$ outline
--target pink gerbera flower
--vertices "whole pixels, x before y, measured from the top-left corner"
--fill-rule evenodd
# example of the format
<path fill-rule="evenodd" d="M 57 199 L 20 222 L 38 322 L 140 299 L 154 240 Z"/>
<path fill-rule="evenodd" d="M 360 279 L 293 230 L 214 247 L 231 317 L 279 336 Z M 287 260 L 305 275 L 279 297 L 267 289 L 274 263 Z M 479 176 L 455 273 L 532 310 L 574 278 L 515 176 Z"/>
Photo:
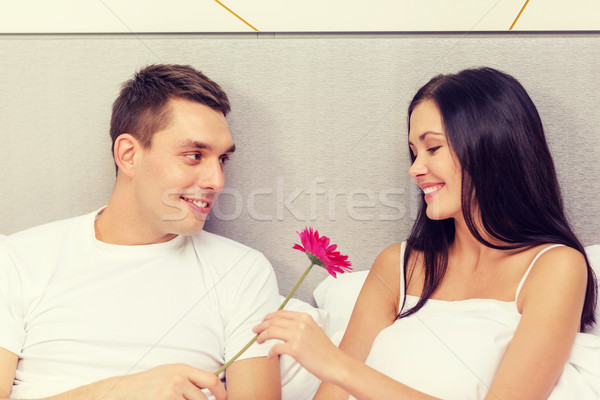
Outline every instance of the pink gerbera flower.
<path fill-rule="evenodd" d="M 318 265 L 325 268 L 335 279 L 337 273 L 343 273 L 352 270 L 351 263 L 347 260 L 349 256 L 343 255 L 336 251 L 337 245 L 330 245 L 330 238 L 323 236 L 319 236 L 318 231 L 315 231 L 311 228 L 306 228 L 301 232 L 297 232 L 301 239 L 302 245 L 294 244 L 293 248 L 304 252 L 309 258 L 311 263 L 304 272 L 290 291 L 278 309 L 281 310 L 285 307 L 314 265 Z M 258 339 L 257 335 L 231 359 L 215 372 L 218 375 L 226 369 Z"/>
<path fill-rule="evenodd" d="M 330 239 L 325 236 L 319 236 L 319 232 L 310 228 L 306 228 L 301 232 L 297 232 L 301 239 L 302 245 L 296 244 L 292 248 L 305 252 L 312 263 L 323 267 L 335 278 L 337 273 L 343 273 L 352 270 L 351 263 L 347 260 L 348 256 L 340 254 L 340 252 L 336 250 L 338 245 L 330 244 Z"/>

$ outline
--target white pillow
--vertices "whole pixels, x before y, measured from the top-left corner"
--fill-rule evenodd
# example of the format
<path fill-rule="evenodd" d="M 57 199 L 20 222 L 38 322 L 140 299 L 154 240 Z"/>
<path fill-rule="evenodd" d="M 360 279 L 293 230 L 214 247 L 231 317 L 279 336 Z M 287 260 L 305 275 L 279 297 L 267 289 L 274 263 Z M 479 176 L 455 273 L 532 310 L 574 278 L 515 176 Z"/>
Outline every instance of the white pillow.
<path fill-rule="evenodd" d="M 287 355 L 283 355 L 279 358 L 282 388 L 282 400 L 309 400 L 313 398 L 321 381 L 309 372 L 291 357 Z M 292 298 L 284 309 L 286 310 L 306 313 L 312 316 L 315 321 L 323 330 L 327 332 L 329 321 L 328 313 L 324 310 L 318 309 L 305 302 L 298 299 Z M 285 298 L 281 296 L 281 303 Z"/>
<path fill-rule="evenodd" d="M 326 333 L 335 344 L 339 344 L 349 320 L 353 307 L 368 271 L 340 274 L 337 279 L 329 276 L 320 283 L 313 293 L 318 305 L 318 309 L 299 299 L 292 298 L 286 306 L 285 310 L 307 313 L 312 316 L 315 321 Z M 287 355 L 283 355 L 279 358 L 282 387 L 282 400 L 309 400 L 313 398 L 321 382 L 291 357 Z M 285 297 L 281 296 L 282 303 Z"/>
<path fill-rule="evenodd" d="M 600 279 L 600 245 L 593 245 L 585 247 L 585 251 L 591 266 L 595 273 L 597 279 Z M 596 307 L 596 325 L 586 330 L 586 333 L 590 333 L 600 337 L 600 300 L 599 300 Z"/>
<path fill-rule="evenodd" d="M 347 326 L 355 304 L 361 289 L 369 271 L 363 270 L 342 274 L 335 278 L 329 276 L 320 283 L 313 292 L 313 296 L 319 308 L 325 310 L 329 315 L 329 326 L 325 331 L 330 338 L 335 342 L 340 340 Z"/>

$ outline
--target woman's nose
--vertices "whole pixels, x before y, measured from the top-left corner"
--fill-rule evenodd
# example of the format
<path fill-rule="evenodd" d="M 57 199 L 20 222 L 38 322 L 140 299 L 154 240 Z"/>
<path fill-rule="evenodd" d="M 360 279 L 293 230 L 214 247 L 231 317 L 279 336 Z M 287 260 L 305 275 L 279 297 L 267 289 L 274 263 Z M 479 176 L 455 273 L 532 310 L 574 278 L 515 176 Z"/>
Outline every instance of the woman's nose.
<path fill-rule="evenodd" d="M 428 171 L 426 166 L 422 159 L 417 156 L 408 171 L 410 176 L 414 178 L 416 178 L 419 176 L 426 174 Z"/>

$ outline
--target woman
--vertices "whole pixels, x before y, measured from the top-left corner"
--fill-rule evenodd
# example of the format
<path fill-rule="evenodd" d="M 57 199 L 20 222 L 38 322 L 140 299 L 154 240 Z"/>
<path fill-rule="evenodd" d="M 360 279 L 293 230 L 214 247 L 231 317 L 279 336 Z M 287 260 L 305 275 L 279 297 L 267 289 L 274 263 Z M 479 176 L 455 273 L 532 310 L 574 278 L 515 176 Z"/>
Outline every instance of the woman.
<path fill-rule="evenodd" d="M 349 394 L 360 399 L 552 399 L 599 398 L 596 366 L 600 350 L 596 336 L 577 333 L 593 323 L 597 289 L 594 276 L 582 247 L 567 223 L 553 164 L 537 110 L 521 84 L 509 75 L 490 68 L 468 69 L 457 74 L 436 76 L 417 92 L 409 107 L 409 149 L 412 162 L 409 173 L 423 192 L 420 211 L 407 243 L 389 246 L 376 259 L 362 289 L 339 350 L 308 316 L 285 311 L 271 314 L 255 329 L 260 341 L 275 338 L 285 341 L 271 348 L 271 356 L 288 353 L 323 381 L 315 399 L 347 399 Z M 574 345 L 596 349 L 570 353 Z"/>

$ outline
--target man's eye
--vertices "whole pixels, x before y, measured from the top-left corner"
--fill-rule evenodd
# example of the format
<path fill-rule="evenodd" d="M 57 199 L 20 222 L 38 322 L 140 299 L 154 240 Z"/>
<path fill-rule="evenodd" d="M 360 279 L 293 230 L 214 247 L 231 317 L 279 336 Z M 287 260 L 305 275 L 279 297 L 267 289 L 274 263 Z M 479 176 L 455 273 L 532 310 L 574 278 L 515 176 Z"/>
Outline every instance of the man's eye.
<path fill-rule="evenodd" d="M 201 156 L 202 155 L 198 153 L 195 153 L 191 154 L 186 154 L 185 157 L 196 161 L 200 160 Z"/>
<path fill-rule="evenodd" d="M 230 157 L 228 156 L 222 156 L 220 159 L 221 164 L 226 164 L 230 159 Z"/>
<path fill-rule="evenodd" d="M 442 147 L 440 146 L 437 146 L 429 148 L 428 147 L 427 151 L 433 154 L 434 153 L 440 148 Z"/>

